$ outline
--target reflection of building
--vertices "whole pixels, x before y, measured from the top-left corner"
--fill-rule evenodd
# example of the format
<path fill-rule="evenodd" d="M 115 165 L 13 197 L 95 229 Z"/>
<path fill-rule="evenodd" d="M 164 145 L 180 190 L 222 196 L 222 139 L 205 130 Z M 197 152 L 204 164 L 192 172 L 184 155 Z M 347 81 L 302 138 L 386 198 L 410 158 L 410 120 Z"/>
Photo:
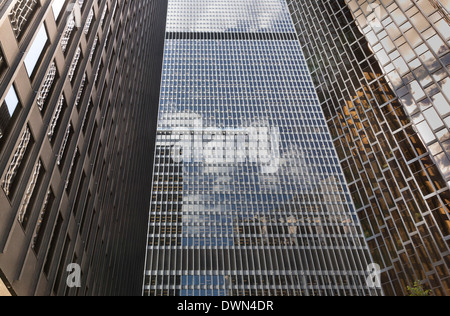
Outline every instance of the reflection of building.
<path fill-rule="evenodd" d="M 169 171 L 174 162 L 160 150 L 156 158 L 149 240 L 144 295 L 381 295 L 380 289 L 368 287 L 366 271 L 371 259 L 355 214 L 340 166 L 304 60 L 286 4 L 283 0 L 231 0 L 225 1 L 169 0 L 157 141 L 158 146 L 169 148 L 179 141 L 203 136 L 204 147 L 182 147 L 184 151 L 192 152 L 204 150 L 205 159 L 186 159 L 182 161 L 183 179 L 175 185 L 183 192 L 169 190 L 173 184 L 163 182 L 164 177 L 177 175 Z M 258 149 L 258 143 L 250 141 L 236 149 L 235 137 L 222 137 L 229 131 L 244 131 L 250 126 L 250 122 L 262 122 L 279 131 L 279 141 L 270 143 L 279 145 L 279 154 L 273 156 L 279 161 L 267 169 L 267 156 L 256 159 L 248 152 Z M 239 155 L 238 159 L 229 158 L 230 153 Z M 166 187 L 169 194 L 159 194 Z M 225 159 L 216 158 L 219 152 Z M 155 223 L 154 218 L 165 218 Z M 212 146 L 216 154 L 211 155 Z"/>
<path fill-rule="evenodd" d="M 450 76 L 447 68 L 450 63 L 450 48 L 448 44 L 450 25 L 448 3 L 445 7 L 437 0 L 425 0 L 414 3 L 400 3 L 396 1 L 388 7 L 377 0 L 370 5 L 374 9 L 368 10 L 368 1 L 364 1 L 357 4 L 355 0 L 347 0 L 348 5 L 357 22 L 358 27 L 367 39 L 370 47 L 378 61 L 388 83 L 398 97 L 412 121 L 414 128 L 423 142 L 428 148 L 429 153 L 446 180 L 450 182 L 450 152 L 444 150 L 450 136 Z"/>
<path fill-rule="evenodd" d="M 162 254 L 167 247 L 181 246 L 183 242 L 182 236 L 183 226 L 182 206 L 183 194 L 183 171 L 182 166 L 171 159 L 172 150 L 172 146 L 161 146 L 158 142 L 156 146 L 154 172 L 153 177 L 152 202 L 150 211 L 150 215 L 148 237 L 148 247 L 155 251 L 151 252 L 156 255 L 160 249 Z M 173 266 L 175 262 L 171 262 L 163 257 L 154 256 L 147 258 L 147 272 L 144 283 L 150 286 L 155 285 L 163 280 L 164 276 L 156 273 L 159 270 L 176 270 Z M 171 284 L 180 286 L 182 283 L 182 275 L 173 274 L 168 277 Z M 161 295 L 180 295 L 180 290 L 168 289 Z M 166 258 L 170 258 L 170 252 L 167 252 Z"/>
<path fill-rule="evenodd" d="M 448 52 L 448 14 L 438 1 L 390 1 L 387 8 L 384 1 L 375 1 L 369 6 L 368 1 L 302 0 L 287 0 L 319 97 L 359 217 L 374 260 L 383 267 L 382 282 L 386 294 L 406 295 L 406 287 L 421 279 L 438 295 L 450 294 L 448 239 L 450 235 L 448 172 L 448 132 L 450 124 L 448 97 L 449 86 L 448 66 L 450 59 Z"/>
<path fill-rule="evenodd" d="M 150 198 L 146 193 L 151 185 L 153 143 L 162 60 L 164 16 L 166 9 L 164 1 L 60 0 L 0 0 L 0 296 L 4 285 L 16 295 L 139 295 L 142 283 L 141 270 L 145 260 L 142 250 L 146 239 L 148 206 Z M 73 262 L 81 266 L 81 288 L 69 288 L 66 283 L 68 275 L 67 266 Z M 78 21 L 78 10 L 82 17 Z"/>

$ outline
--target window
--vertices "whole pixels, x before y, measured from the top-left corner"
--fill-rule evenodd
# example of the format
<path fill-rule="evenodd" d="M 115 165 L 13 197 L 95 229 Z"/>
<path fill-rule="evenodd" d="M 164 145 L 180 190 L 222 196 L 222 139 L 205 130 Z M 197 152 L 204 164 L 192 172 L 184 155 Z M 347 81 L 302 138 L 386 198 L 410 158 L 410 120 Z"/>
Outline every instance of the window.
<path fill-rule="evenodd" d="M 32 243 L 32 249 L 37 253 L 38 253 L 44 237 L 45 230 L 49 220 L 50 214 L 55 198 L 53 191 L 50 189 L 48 191 L 38 219 L 38 221 Z"/>
<path fill-rule="evenodd" d="M 55 21 L 58 21 L 59 17 L 60 14 L 63 8 L 66 1 L 64 0 L 55 0 L 52 4 L 52 10 L 54 15 Z"/>
<path fill-rule="evenodd" d="M 80 47 L 77 47 L 75 54 L 70 67 L 68 77 L 71 83 L 73 83 L 73 81 L 76 77 L 76 75 L 79 65 L 79 60 L 83 58 L 82 55 L 82 51 Z"/>
<path fill-rule="evenodd" d="M 45 49 L 48 45 L 49 41 L 46 29 L 44 25 L 42 25 L 37 34 L 35 39 L 30 48 L 26 57 L 25 58 L 24 63 L 29 77 L 32 78 L 35 73 L 35 69 L 38 63 L 42 57 Z"/>
<path fill-rule="evenodd" d="M 49 245 L 49 251 L 48 251 L 46 260 L 44 266 L 44 272 L 48 277 L 50 270 L 51 266 L 55 253 L 59 239 L 59 237 L 62 227 L 64 220 L 60 213 L 59 215 L 56 224 L 54 228 L 52 237 Z"/>
<path fill-rule="evenodd" d="M 70 45 L 72 38 L 75 33 L 73 32 L 75 28 L 75 20 L 73 16 L 70 16 L 67 21 L 66 29 L 65 30 L 62 37 L 61 42 L 61 48 L 64 54 L 65 52 L 66 54 L 67 49 Z"/>
<path fill-rule="evenodd" d="M 41 112 L 44 111 L 48 100 L 46 99 L 53 93 L 51 93 L 55 85 L 54 85 L 58 78 L 58 74 L 55 62 L 52 62 L 43 83 L 38 95 L 37 102 L 38 107 Z"/>
<path fill-rule="evenodd" d="M 16 111 L 19 107 L 19 101 L 14 86 L 11 87 L 6 96 L 4 101 L 0 107 L 0 140 L 4 137 L 8 131 L 7 129 Z"/>
<path fill-rule="evenodd" d="M 87 36 L 89 35 L 92 23 L 95 21 L 94 11 L 91 7 L 88 18 L 85 24 L 84 31 L 85 35 Z"/>
<path fill-rule="evenodd" d="M 27 127 L 20 138 L 18 146 L 4 176 L 1 186 L 7 196 L 11 197 L 16 187 L 16 180 L 20 175 L 23 170 L 23 162 L 27 157 L 31 149 L 33 142 L 34 142 L 31 133 L 30 129 Z"/>
<path fill-rule="evenodd" d="M 23 0 L 21 1 L 17 1 L 15 5 L 9 14 L 9 18 L 11 23 L 12 28 L 16 37 L 16 38 L 20 39 L 24 33 L 35 12 L 36 12 L 40 5 L 38 0 Z"/>
<path fill-rule="evenodd" d="M 59 153 L 57 157 L 57 163 L 60 168 L 62 168 L 66 159 L 67 155 L 67 147 L 71 145 L 70 144 L 72 138 L 74 134 L 74 131 L 70 122 L 69 125 L 66 131 Z"/>
<path fill-rule="evenodd" d="M 12 86 L 6 96 L 5 101 L 10 117 L 12 117 L 19 103 L 15 88 Z"/>
<path fill-rule="evenodd" d="M 58 103 L 54 113 L 52 117 L 47 135 L 51 143 L 54 144 L 56 138 L 55 135 L 59 130 L 61 125 L 62 119 L 64 116 L 65 110 L 67 107 L 65 100 L 64 95 L 61 95 L 61 96 Z"/>
<path fill-rule="evenodd" d="M 26 229 L 32 212 L 34 201 L 35 203 L 36 196 L 43 178 L 45 171 L 42 165 L 41 159 L 39 160 L 33 169 L 33 172 L 29 183 L 22 203 L 19 210 L 18 220 L 24 229 Z"/>
<path fill-rule="evenodd" d="M 7 65 L 3 52 L 0 46 L 0 79 L 1 77 L 6 70 L 8 66 Z"/>

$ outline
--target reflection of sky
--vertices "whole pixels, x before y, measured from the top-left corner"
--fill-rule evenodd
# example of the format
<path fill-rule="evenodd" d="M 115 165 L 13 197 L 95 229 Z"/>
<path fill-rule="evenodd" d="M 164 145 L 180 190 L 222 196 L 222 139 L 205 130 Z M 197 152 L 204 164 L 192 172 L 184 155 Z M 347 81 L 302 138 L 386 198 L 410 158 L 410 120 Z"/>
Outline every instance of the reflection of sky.
<path fill-rule="evenodd" d="M 66 0 L 55 0 L 52 4 L 52 8 L 55 19 L 55 20 L 58 19 L 60 13 L 64 5 L 65 1 Z"/>
<path fill-rule="evenodd" d="M 203 288 L 207 287 L 210 288 L 219 286 L 223 287 L 226 283 L 226 280 L 224 276 L 212 275 L 207 276 L 201 275 L 192 275 L 188 276 L 182 276 L 181 281 L 182 285 L 192 288 L 188 290 L 180 290 L 180 296 L 224 296 L 227 294 L 225 290 L 204 290 L 198 288 Z"/>
<path fill-rule="evenodd" d="M 238 128 L 246 127 L 263 122 L 273 126 L 285 127 L 284 121 L 290 121 L 289 128 L 312 125 L 324 134 L 324 123 L 320 107 L 316 103 L 312 82 L 308 81 L 306 64 L 298 58 L 298 47 L 292 42 L 282 42 L 282 48 L 278 42 L 266 41 L 227 41 L 222 43 L 217 41 L 184 41 L 168 40 L 166 46 L 165 65 L 177 64 L 177 68 L 168 67 L 164 72 L 161 100 L 160 128 L 166 125 L 187 127 L 190 121 L 201 120 L 203 127 Z M 287 100 L 284 104 L 280 100 Z"/>
<path fill-rule="evenodd" d="M 260 163 L 247 159 L 234 163 L 198 160 L 183 161 L 183 193 L 181 247 L 205 250 L 206 257 L 210 254 L 209 250 L 232 249 L 239 247 L 238 228 L 243 222 L 267 227 L 266 219 L 276 224 L 296 223 L 293 217 L 301 217 L 301 213 L 326 213 L 329 218 L 338 213 L 346 219 L 354 218 L 349 195 L 343 185 L 345 181 L 305 62 L 297 40 L 274 41 L 256 40 L 166 40 L 158 122 L 158 146 L 174 146 L 180 134 L 185 138 L 211 131 L 242 131 L 254 127 L 276 128 L 279 132 L 279 168 L 273 173 L 262 173 Z M 295 32 L 284 0 L 217 0 L 213 1 L 197 0 L 169 0 L 168 32 L 280 32 Z M 182 286 L 191 290 L 182 291 L 180 295 L 221 295 L 225 292 L 208 293 L 199 289 L 210 285 L 225 286 L 224 277 L 211 276 L 207 279 L 188 277 L 182 278 Z"/>
<path fill-rule="evenodd" d="M 24 62 L 29 78 L 33 74 L 34 70 L 43 50 L 47 42 L 48 38 L 44 25 L 43 24 L 37 33 L 35 38 L 24 60 Z"/>
<path fill-rule="evenodd" d="M 440 138 L 437 134 L 444 125 L 441 118 L 450 113 L 450 86 L 448 74 L 442 66 L 448 64 L 445 60 L 449 54 L 450 48 L 449 44 L 442 39 L 440 35 L 448 36 L 448 24 L 442 20 L 430 27 L 430 22 L 422 12 L 407 17 L 401 10 L 395 9 L 397 5 L 401 6 L 397 0 L 388 10 L 382 9 L 382 15 L 378 14 L 376 18 L 385 19 L 383 23 L 386 27 L 387 32 L 378 32 L 377 25 L 369 22 L 369 16 L 359 15 L 360 31 L 366 36 L 375 55 L 378 59 L 387 76 L 386 77 L 390 85 L 397 93 L 402 104 L 415 123 L 416 129 L 424 143 L 432 150 L 430 145 Z M 347 0 L 348 4 L 354 14 L 359 5 L 365 13 L 371 13 L 368 7 L 370 2 L 373 8 L 378 7 L 383 8 L 381 0 L 366 1 Z M 450 165 L 448 157 L 444 154 L 433 157 L 447 180 L 450 180 Z M 427 1 L 415 3 L 420 8 L 434 10 Z M 398 23 L 389 23 L 386 18 L 390 18 Z M 441 14 L 447 15 L 449 13 L 441 10 Z M 423 29 L 422 33 L 416 32 Z M 407 21 L 403 26 L 399 26 Z"/>
<path fill-rule="evenodd" d="M 7 95 L 6 94 L 5 102 L 7 106 L 10 116 L 12 116 L 13 115 L 18 104 L 19 103 L 16 92 L 14 87 L 12 86 L 9 91 Z"/>
<path fill-rule="evenodd" d="M 294 31 L 290 17 L 282 5 L 281 0 L 249 0 L 245 1 L 239 0 L 169 0 L 169 17 L 167 25 L 168 32 L 266 32 L 285 33 Z"/>

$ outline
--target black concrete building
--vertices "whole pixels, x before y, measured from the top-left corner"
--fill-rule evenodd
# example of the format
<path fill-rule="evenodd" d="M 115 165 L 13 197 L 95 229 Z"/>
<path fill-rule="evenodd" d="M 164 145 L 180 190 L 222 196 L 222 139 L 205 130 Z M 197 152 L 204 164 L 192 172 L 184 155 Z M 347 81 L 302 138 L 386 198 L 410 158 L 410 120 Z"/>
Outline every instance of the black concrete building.
<path fill-rule="evenodd" d="M 0 0 L 0 278 L 0 290 L 15 295 L 137 295 L 141 294 L 152 175 L 152 168 L 158 106 L 167 1 L 159 0 L 134 1 L 126 0 Z M 81 287 L 70 288 L 66 284 L 68 265 L 73 263 L 81 267 Z"/>

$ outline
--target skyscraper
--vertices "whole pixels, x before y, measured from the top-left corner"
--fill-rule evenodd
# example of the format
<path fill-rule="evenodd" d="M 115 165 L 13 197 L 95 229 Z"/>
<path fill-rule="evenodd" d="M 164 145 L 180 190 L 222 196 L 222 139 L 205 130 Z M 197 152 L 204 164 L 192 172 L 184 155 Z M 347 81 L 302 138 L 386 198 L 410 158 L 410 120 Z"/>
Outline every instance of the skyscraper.
<path fill-rule="evenodd" d="M 143 294 L 148 295 L 371 295 L 381 294 L 379 289 L 368 287 L 366 269 L 372 263 L 344 177 L 285 0 L 169 0 L 158 121 L 147 249 L 147 257 Z"/>
<path fill-rule="evenodd" d="M 287 0 L 296 28 L 344 173 L 374 261 L 381 265 L 383 289 L 388 295 L 405 295 L 407 286 L 421 280 L 436 295 L 450 295 L 449 268 L 450 264 L 449 241 L 450 235 L 449 149 L 448 145 L 450 121 L 449 88 L 449 1 L 427 0 L 411 1 Z"/>
<path fill-rule="evenodd" d="M 151 177 L 165 25 L 166 1 L 86 0 L 6 0 L 0 2 L 0 277 L 0 292 L 22 295 L 141 295 L 148 213 L 150 201 Z M 79 273 L 80 287 L 67 287 L 68 272 Z M 75 263 L 80 269 L 73 269 Z"/>

